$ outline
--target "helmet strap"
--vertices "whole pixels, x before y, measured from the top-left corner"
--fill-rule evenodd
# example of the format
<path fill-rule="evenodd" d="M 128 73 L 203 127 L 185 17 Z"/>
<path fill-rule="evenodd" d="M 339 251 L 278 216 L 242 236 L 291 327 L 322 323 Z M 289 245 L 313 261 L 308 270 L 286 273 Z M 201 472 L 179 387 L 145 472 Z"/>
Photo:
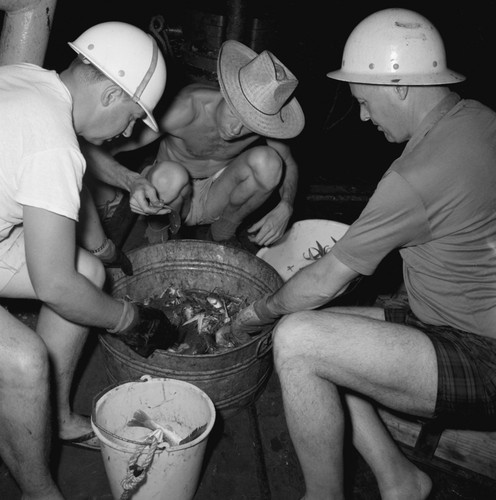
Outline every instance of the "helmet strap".
<path fill-rule="evenodd" d="M 155 71 L 157 65 L 158 57 L 158 48 L 157 44 L 152 36 L 147 35 L 151 37 L 153 50 L 152 51 L 152 57 L 150 65 L 141 82 L 138 86 L 132 98 L 134 102 L 139 102 L 141 96 L 152 77 Z"/>

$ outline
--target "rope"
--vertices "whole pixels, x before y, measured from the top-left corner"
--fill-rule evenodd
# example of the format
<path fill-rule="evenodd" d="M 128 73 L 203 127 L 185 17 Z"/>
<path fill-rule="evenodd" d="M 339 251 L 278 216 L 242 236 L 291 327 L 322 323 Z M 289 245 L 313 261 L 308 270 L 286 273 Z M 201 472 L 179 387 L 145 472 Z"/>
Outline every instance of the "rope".
<path fill-rule="evenodd" d="M 143 443 L 143 444 L 137 447 L 136 450 L 130 458 L 128 464 L 128 469 L 126 477 L 122 480 L 121 485 L 124 490 L 121 496 L 120 500 L 130 500 L 132 493 L 145 478 L 148 470 L 152 463 L 157 446 L 162 441 L 163 433 L 160 429 L 150 434 Z M 150 448 L 142 464 L 138 465 L 138 460 L 149 445 Z"/>

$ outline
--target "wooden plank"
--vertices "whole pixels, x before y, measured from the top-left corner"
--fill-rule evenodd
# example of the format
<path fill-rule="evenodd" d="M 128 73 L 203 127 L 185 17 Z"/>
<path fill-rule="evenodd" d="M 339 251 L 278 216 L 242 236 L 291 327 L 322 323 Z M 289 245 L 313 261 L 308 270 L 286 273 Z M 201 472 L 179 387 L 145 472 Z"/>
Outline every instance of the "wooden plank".
<path fill-rule="evenodd" d="M 447 429 L 443 433 L 435 454 L 435 456 L 449 461 L 463 467 L 496 480 L 496 432 L 490 432 L 463 430 L 455 430 Z"/>
<path fill-rule="evenodd" d="M 382 409 L 379 412 L 381 417 L 386 424 L 394 439 L 399 442 L 410 447 L 414 447 L 421 428 L 421 424 L 413 421 L 409 421 L 398 417 Z"/>
<path fill-rule="evenodd" d="M 447 461 L 461 468 L 469 470 L 496 481 L 496 432 L 445 429 L 442 434 L 435 452 L 434 457 Z M 421 422 L 406 419 L 381 409 L 380 414 L 386 424 L 394 439 L 403 445 L 414 448 L 421 428 Z"/>

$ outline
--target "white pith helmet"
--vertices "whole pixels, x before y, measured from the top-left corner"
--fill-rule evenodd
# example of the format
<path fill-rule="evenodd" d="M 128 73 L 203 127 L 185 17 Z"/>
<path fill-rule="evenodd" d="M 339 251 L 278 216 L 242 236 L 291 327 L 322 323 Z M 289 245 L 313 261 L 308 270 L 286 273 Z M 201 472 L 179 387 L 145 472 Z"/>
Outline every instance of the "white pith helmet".
<path fill-rule="evenodd" d="M 327 76 L 333 79 L 355 83 L 386 85 L 435 85 L 459 83 L 465 80 L 464 76 L 447 68 L 444 44 L 440 34 L 430 21 L 418 13 L 406 9 L 393 8 L 382 10 L 368 16 L 357 25 L 348 38 L 343 53 L 341 70 L 329 72 Z"/>
<path fill-rule="evenodd" d="M 122 88 L 146 112 L 147 116 L 143 121 L 157 133 L 158 127 L 152 112 L 164 92 L 167 74 L 165 61 L 153 37 L 135 26 L 121 22 L 105 22 L 95 25 L 84 32 L 73 42 L 68 42 L 70 47 L 96 67 L 111 80 Z"/>

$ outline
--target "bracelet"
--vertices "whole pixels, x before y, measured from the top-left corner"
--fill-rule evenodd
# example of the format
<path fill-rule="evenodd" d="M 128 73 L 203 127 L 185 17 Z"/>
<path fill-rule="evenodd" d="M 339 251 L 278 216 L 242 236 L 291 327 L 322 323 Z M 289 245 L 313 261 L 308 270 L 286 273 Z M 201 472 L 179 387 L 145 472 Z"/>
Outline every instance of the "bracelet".
<path fill-rule="evenodd" d="M 101 246 L 93 250 L 89 250 L 89 254 L 90 253 L 94 255 L 100 253 L 107 247 L 109 243 L 109 240 L 106 236 Z"/>

